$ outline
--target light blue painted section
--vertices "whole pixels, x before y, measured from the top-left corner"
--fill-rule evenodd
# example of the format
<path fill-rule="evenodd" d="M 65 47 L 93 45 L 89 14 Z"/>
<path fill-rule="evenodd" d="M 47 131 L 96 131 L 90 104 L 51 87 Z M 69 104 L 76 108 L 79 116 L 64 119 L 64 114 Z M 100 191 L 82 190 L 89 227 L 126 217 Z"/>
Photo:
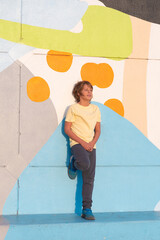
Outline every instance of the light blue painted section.
<path fill-rule="evenodd" d="M 0 38 L 0 53 L 1 51 L 4 52 L 9 52 L 9 50 L 16 44 L 14 42 L 8 41 L 4 39 Z"/>
<path fill-rule="evenodd" d="M 152 144 L 129 122 L 101 104 L 97 104 L 100 108 L 102 115 L 102 134 L 97 146 L 97 164 L 95 186 L 93 196 L 94 203 L 93 208 L 95 212 L 114 211 L 152 211 L 160 199 L 159 183 L 160 181 L 160 151 Z M 63 126 L 64 122 L 62 122 L 48 141 L 20 176 L 20 189 L 19 214 L 62 213 L 71 213 L 75 212 L 80 214 L 81 208 L 81 194 L 82 180 L 79 174 L 78 183 L 72 181 L 68 178 L 66 164 L 70 155 L 67 139 L 64 135 Z M 5 205 L 6 210 L 12 202 L 10 195 Z"/>
<path fill-rule="evenodd" d="M 86 240 L 90 239 L 97 240 L 104 240 L 102 239 L 111 240 L 159 240 L 160 232 L 160 218 L 159 213 L 151 212 L 131 212 L 127 213 L 111 213 L 95 214 L 96 221 L 88 221 L 84 220 L 77 216 L 69 214 L 57 215 L 42 215 L 20 216 L 16 217 L 10 216 L 5 219 L 11 223 L 10 228 L 6 236 L 5 240 L 14 240 L 12 239 L 21 240 L 31 240 L 35 239 L 44 240 L 52 239 L 69 240 Z M 4 218 L 1 222 L 1 225 L 6 224 Z"/>
<path fill-rule="evenodd" d="M 160 165 L 160 151 L 132 124 L 127 120 L 116 113 L 107 107 L 99 103 L 95 103 L 100 109 L 102 117 L 102 129 L 100 138 L 97 144 L 97 166 L 128 165 L 126 166 L 145 165 Z M 64 120 L 58 127 L 54 133 L 48 141 L 39 152 L 32 161 L 30 165 L 33 166 L 65 166 L 65 162 L 68 162 L 69 156 L 69 144 L 68 139 L 64 133 Z"/>
<path fill-rule="evenodd" d="M 21 0 L 0 0 L 0 19 L 3 19 L 16 22 L 20 22 L 21 16 Z"/>
<path fill-rule="evenodd" d="M 11 58 L 7 53 L 0 53 L 0 72 L 1 72 L 6 68 L 12 64 L 14 62 Z"/>
<path fill-rule="evenodd" d="M 6 215 L 12 214 L 15 215 L 17 214 L 18 206 L 18 186 L 17 181 L 11 192 L 8 199 L 6 201 L 5 205 L 3 209 L 3 214 Z"/>
<path fill-rule="evenodd" d="M 88 7 L 88 6 L 87 2 L 78 0 L 23 0 L 22 3 L 22 23 L 25 24 L 42 27 L 63 30 L 69 30 L 73 28 L 81 19 L 86 11 Z M 1 0 L 0 3 L 0 18 L 3 19 L 11 21 L 20 22 L 19 8 L 19 4 L 20 0 L 13 1 L 7 0 Z M 42 8 L 43 10 L 43 15 L 42 12 Z"/>
<path fill-rule="evenodd" d="M 152 211 L 160 200 L 159 181 L 160 183 L 160 167 L 146 167 L 99 167 L 96 169 L 96 173 L 94 189 L 93 196 L 93 210 L 97 212 L 108 212 L 131 211 Z"/>
<path fill-rule="evenodd" d="M 15 61 L 26 54 L 34 49 L 34 48 L 29 46 L 17 43 L 16 44 L 10 41 L 4 40 L 5 39 L 0 39 L 0 52 L 1 50 L 0 57 L 0 72 L 2 71 L 8 67 Z"/>
<path fill-rule="evenodd" d="M 24 172 L 19 179 L 20 183 L 19 202 L 19 214 L 32 214 L 37 213 L 35 214 L 44 213 L 70 213 L 74 212 L 75 206 L 76 181 L 71 181 L 68 177 L 67 172 L 67 168 L 27 168 Z"/>
<path fill-rule="evenodd" d="M 33 51 L 34 48 L 26 45 L 20 44 L 15 44 L 15 45 L 9 52 L 10 57 L 15 60 L 16 60 L 28 53 L 28 52 Z"/>
<path fill-rule="evenodd" d="M 97 144 L 97 165 L 118 165 L 120 166 L 125 165 L 131 166 L 140 165 L 154 165 L 152 166 L 159 165 L 160 167 L 160 150 L 153 145 L 134 125 L 127 120 L 108 108 L 101 104 L 97 104 L 100 108 L 102 115 L 102 131 L 100 139 Z"/>
<path fill-rule="evenodd" d="M 98 167 L 96 170 L 96 175 L 93 196 L 93 208 L 94 212 L 105 212 L 128 211 L 149 211 L 154 210 L 154 208 L 160 199 L 159 183 L 160 181 L 160 168 L 154 167 Z M 77 185 L 77 180 L 73 181 L 68 178 L 66 168 L 33 168 L 31 167 L 26 169 L 20 178 L 19 207 L 19 214 L 64 213 L 76 213 L 80 214 L 82 205 L 81 192 L 81 181 Z M 4 214 L 12 202 L 11 196 L 5 205 Z"/>

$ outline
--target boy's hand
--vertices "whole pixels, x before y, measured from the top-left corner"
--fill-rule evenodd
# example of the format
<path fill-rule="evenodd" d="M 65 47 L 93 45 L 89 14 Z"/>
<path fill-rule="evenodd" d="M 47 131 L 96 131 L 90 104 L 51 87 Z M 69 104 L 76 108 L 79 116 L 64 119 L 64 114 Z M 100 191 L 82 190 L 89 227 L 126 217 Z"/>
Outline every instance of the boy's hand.
<path fill-rule="evenodd" d="M 91 152 L 93 150 L 94 144 L 92 142 L 88 143 L 86 142 L 84 142 L 81 144 L 85 149 L 86 150 Z"/>
<path fill-rule="evenodd" d="M 95 144 L 92 142 L 87 143 L 89 144 L 90 150 L 91 152 L 93 149 Z"/>
<path fill-rule="evenodd" d="M 92 151 L 93 150 L 90 144 L 84 141 L 81 143 L 81 144 L 84 149 L 88 151 Z"/>

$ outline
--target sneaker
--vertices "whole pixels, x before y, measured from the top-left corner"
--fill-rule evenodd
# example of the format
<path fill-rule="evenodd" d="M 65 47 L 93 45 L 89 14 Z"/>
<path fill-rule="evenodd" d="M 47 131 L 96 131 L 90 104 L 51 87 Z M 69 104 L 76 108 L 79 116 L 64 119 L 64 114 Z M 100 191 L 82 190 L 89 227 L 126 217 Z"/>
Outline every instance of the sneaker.
<path fill-rule="evenodd" d="M 70 179 L 75 179 L 77 175 L 77 170 L 74 166 L 74 160 L 75 162 L 73 155 L 70 157 L 70 160 L 68 168 L 68 175 Z"/>
<path fill-rule="evenodd" d="M 87 208 L 88 209 L 84 209 L 83 208 L 81 217 L 87 220 L 95 220 L 95 218 L 93 214 L 91 209 Z"/>

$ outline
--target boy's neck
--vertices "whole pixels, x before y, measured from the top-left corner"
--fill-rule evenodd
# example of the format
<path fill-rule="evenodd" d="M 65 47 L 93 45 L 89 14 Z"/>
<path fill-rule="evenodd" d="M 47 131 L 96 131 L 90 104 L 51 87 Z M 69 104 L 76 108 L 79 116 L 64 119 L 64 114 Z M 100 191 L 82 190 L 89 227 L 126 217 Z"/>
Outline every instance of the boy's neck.
<path fill-rule="evenodd" d="M 80 100 L 78 103 L 83 106 L 89 106 L 90 105 L 90 101 L 88 101 Z"/>

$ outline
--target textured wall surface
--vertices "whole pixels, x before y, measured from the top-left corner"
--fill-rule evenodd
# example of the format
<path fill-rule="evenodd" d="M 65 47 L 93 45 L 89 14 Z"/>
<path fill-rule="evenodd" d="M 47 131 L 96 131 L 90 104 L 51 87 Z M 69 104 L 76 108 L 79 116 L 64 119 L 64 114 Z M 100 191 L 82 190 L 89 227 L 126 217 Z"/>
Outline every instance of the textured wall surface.
<path fill-rule="evenodd" d="M 57 0 L 51 1 L 47 0 L 13 0 L 0 0 L 0 6 L 0 134 L 1 138 L 0 151 L 0 214 L 7 215 L 13 214 L 80 213 L 81 209 L 81 192 L 82 180 L 80 172 L 77 181 L 71 181 L 67 175 L 67 165 L 70 155 L 69 143 L 63 129 L 66 110 L 74 101 L 71 93 L 73 86 L 77 81 L 84 80 L 90 81 L 94 87 L 94 92 L 93 102 L 99 106 L 102 114 L 102 133 L 97 145 L 97 164 L 93 203 L 94 212 L 139 211 L 145 211 L 160 210 L 160 193 L 159 189 L 160 173 L 160 99 L 159 91 L 160 87 L 160 44 L 160 5 L 158 1 L 103 0 L 99 1 L 91 0 Z M 4 239 L 9 227 L 5 227 L 2 234 Z"/>

